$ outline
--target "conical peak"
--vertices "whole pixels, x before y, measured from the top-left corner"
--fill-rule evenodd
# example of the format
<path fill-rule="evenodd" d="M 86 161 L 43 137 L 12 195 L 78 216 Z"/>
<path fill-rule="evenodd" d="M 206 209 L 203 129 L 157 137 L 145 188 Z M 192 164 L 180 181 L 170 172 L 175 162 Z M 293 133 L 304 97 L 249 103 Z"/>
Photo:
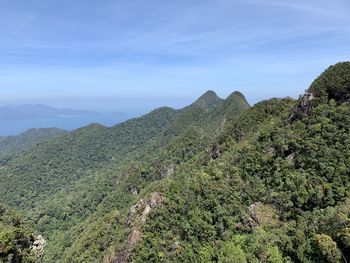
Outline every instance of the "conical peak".
<path fill-rule="evenodd" d="M 243 99 L 246 100 L 245 96 L 239 91 L 235 91 L 231 93 L 227 98 L 227 99 L 234 98 L 232 97 L 236 98 L 238 97 Z"/>
<path fill-rule="evenodd" d="M 196 104 L 206 109 L 211 109 L 209 108 L 215 107 L 219 104 L 222 103 L 222 99 L 218 97 L 216 93 L 214 91 L 210 90 L 206 92 L 196 100 L 195 104 Z"/>
<path fill-rule="evenodd" d="M 240 92 L 238 91 L 234 91 L 229 95 L 225 101 L 225 103 L 226 105 L 237 104 L 249 106 L 249 104 L 246 99 L 244 95 Z"/>

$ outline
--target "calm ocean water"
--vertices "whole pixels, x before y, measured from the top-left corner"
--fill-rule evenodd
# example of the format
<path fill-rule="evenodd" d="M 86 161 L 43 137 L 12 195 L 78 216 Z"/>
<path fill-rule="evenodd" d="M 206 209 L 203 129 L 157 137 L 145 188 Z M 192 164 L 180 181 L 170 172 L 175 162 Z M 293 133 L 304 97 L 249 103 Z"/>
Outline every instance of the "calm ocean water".
<path fill-rule="evenodd" d="M 16 135 L 27 130 L 31 128 L 43 128 L 56 127 L 68 130 L 71 130 L 85 126 L 91 123 L 98 123 L 107 126 L 112 126 L 135 116 L 131 115 L 124 114 L 120 115 L 110 114 L 105 114 L 100 116 L 66 116 L 51 118 L 44 118 L 27 120 L 15 121 L 0 121 L 0 136 Z"/>

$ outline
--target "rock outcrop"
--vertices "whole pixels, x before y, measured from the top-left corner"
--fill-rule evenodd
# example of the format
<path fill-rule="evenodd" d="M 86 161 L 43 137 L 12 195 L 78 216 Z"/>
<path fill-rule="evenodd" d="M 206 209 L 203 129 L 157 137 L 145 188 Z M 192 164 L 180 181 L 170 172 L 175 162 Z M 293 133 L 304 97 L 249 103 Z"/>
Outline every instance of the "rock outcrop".
<path fill-rule="evenodd" d="M 326 70 L 312 83 L 310 87 L 306 92 L 299 100 L 297 105 L 293 111 L 289 118 L 289 122 L 293 122 L 297 120 L 300 120 L 311 113 L 312 109 L 321 103 L 326 103 L 333 99 L 338 105 L 345 102 L 350 102 L 350 62 L 342 62 L 334 65 L 330 67 Z"/>
<path fill-rule="evenodd" d="M 289 118 L 289 122 L 293 122 L 297 120 L 299 120 L 310 114 L 311 111 L 313 107 L 313 102 L 315 98 L 314 94 L 312 93 L 306 92 L 299 100 L 298 104 L 297 105 L 293 111 Z"/>
<path fill-rule="evenodd" d="M 36 256 L 40 263 L 42 261 L 44 253 L 44 250 L 46 246 L 46 241 L 42 235 L 33 236 L 33 242 L 31 248 L 31 252 Z"/>
<path fill-rule="evenodd" d="M 125 263 L 129 262 L 130 254 L 133 248 L 142 238 L 142 227 L 147 221 L 152 210 L 163 204 L 164 198 L 160 193 L 156 192 L 151 193 L 148 199 L 141 199 L 134 205 L 130 209 L 130 213 L 127 225 L 131 230 L 127 240 L 124 248 L 117 251 L 112 251 L 107 254 L 103 259 L 103 263 Z"/>
<path fill-rule="evenodd" d="M 244 221 L 244 225 L 249 227 L 250 228 L 255 228 L 261 226 L 263 227 L 269 225 L 274 225 L 278 224 L 278 215 L 276 210 L 270 205 L 264 204 L 260 202 L 256 202 L 249 206 L 247 218 Z"/>

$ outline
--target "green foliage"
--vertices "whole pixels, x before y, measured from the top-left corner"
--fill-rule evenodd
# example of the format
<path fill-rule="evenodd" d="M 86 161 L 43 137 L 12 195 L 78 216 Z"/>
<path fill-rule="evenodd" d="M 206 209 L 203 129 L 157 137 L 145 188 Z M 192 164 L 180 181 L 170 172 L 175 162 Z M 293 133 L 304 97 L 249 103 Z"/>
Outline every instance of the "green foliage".
<path fill-rule="evenodd" d="M 321 74 L 312 84 L 309 91 L 315 95 L 316 99 L 316 104 L 321 103 L 325 103 L 331 99 L 333 99 L 340 103 L 350 100 L 350 62 L 340 62 L 330 67 Z"/>
<path fill-rule="evenodd" d="M 224 102 L 212 92 L 208 92 L 190 106 L 178 111 L 164 108 L 145 116 L 111 128 L 92 125 L 38 146 L 8 163 L 2 170 L 3 174 L 0 178 L 0 189 L 4 194 L 1 200 L 16 205 L 30 217 L 37 230 L 47 236 L 49 242 L 45 254 L 45 262 L 275 262 L 340 262 L 350 259 L 349 247 L 350 241 L 350 176 L 350 104 L 348 99 L 339 100 L 338 95 L 343 93 L 349 71 L 346 63 L 334 67 L 313 84 L 318 99 L 327 94 L 327 100 L 320 99 L 307 114 L 291 123 L 287 120 L 298 102 L 288 98 L 263 101 L 250 108 L 242 94 L 234 92 Z M 3 239 L 12 245 L 13 236 L 4 231 Z M 327 93 L 322 93 L 325 86 L 334 88 L 334 94 L 327 88 Z"/>
<path fill-rule="evenodd" d="M 247 261 L 246 255 L 243 250 L 239 247 L 238 247 L 232 242 L 226 242 L 224 246 L 219 250 L 218 261 L 218 263 L 233 263 L 237 262 L 246 263 Z"/>
<path fill-rule="evenodd" d="M 340 251 L 348 258 L 347 241 L 347 231 L 349 214 L 346 208 L 349 182 L 350 140 L 350 103 L 338 104 L 333 100 L 317 106 L 310 115 L 299 121 L 289 125 L 287 119 L 296 102 L 289 99 L 273 99 L 258 104 L 244 112 L 227 126 L 218 140 L 219 157 L 213 160 L 203 153 L 180 166 L 168 184 L 164 194 L 167 198 L 163 207 L 153 212 L 143 229 L 144 236 L 142 242 L 134 248 L 132 258 L 137 262 L 144 262 L 161 259 L 153 256 L 159 251 L 163 251 L 163 261 L 182 262 L 196 262 L 198 258 L 205 262 L 217 262 L 228 255 L 245 257 L 248 262 L 319 262 L 339 259 Z M 339 243 L 339 250 L 335 250 L 334 246 L 323 247 L 315 243 L 315 236 L 327 233 Z M 222 242 L 236 253 L 225 253 L 224 245 L 218 246 Z M 175 254 L 170 252 L 175 243 L 180 247 Z M 332 213 L 325 214 L 328 209 L 336 207 Z M 257 202 L 263 202 L 260 207 Z"/>
<path fill-rule="evenodd" d="M 130 120 L 124 123 L 108 128 L 95 124 L 76 130 L 66 135 L 52 140 L 46 143 L 41 144 L 31 150 L 9 162 L 2 170 L 2 175 L 0 178 L 0 190 L 2 194 L 1 201 L 9 204 L 18 206 L 25 209 L 31 209 L 39 202 L 44 200 L 59 190 L 82 178 L 86 177 L 97 169 L 101 168 L 110 162 L 120 162 L 127 159 L 127 157 L 144 147 L 147 143 L 161 133 L 164 128 L 172 121 L 176 114 L 175 110 L 168 108 L 160 108 L 140 118 Z"/>
<path fill-rule="evenodd" d="M 30 129 L 27 131 L 18 135 L 14 136 L 0 137 L 0 164 L 4 164 L 15 157 L 40 143 L 42 143 L 63 135 L 67 133 L 66 131 L 61 129 L 55 128 L 44 128 L 40 129 Z"/>
<path fill-rule="evenodd" d="M 328 262 L 333 263 L 337 263 L 342 261 L 341 253 L 337 247 L 336 243 L 334 242 L 330 236 L 322 234 L 318 234 L 315 236 L 315 240 L 317 244 L 318 248 L 320 252 L 325 258 Z"/>
<path fill-rule="evenodd" d="M 9 263 L 21 262 L 28 263 L 35 262 L 30 250 L 31 242 L 31 237 L 25 229 L 20 218 L 17 214 L 1 205 L 0 206 L 0 262 Z"/>

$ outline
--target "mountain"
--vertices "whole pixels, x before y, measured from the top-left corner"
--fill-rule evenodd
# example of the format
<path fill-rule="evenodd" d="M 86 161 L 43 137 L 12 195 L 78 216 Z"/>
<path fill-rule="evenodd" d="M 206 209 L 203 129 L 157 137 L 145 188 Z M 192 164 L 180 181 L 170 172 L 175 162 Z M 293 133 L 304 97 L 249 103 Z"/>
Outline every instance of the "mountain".
<path fill-rule="evenodd" d="M 208 111 L 219 106 L 219 105 L 223 103 L 223 100 L 217 96 L 217 95 L 214 91 L 210 90 L 206 92 L 196 100 L 195 104 Z"/>
<path fill-rule="evenodd" d="M 54 138 L 58 137 L 67 133 L 66 131 L 61 129 L 55 128 L 42 128 L 40 129 L 30 129 L 16 136 L 12 136 L 0 137 L 0 160 L 5 161 L 3 160 L 8 159 L 15 155 L 21 153 L 40 143 L 48 141 Z"/>
<path fill-rule="evenodd" d="M 31 251 L 34 246 L 34 241 L 35 237 L 30 234 L 26 228 L 25 225 L 18 214 L 12 210 L 0 204 L 0 262 L 36 262 L 36 255 Z"/>
<path fill-rule="evenodd" d="M 203 136 L 197 137 L 198 131 L 193 129 L 193 125 L 206 127 L 206 123 L 213 111 L 224 104 L 220 98 L 216 107 L 212 102 L 206 103 L 206 96 L 202 96 L 201 100 L 204 104 L 199 105 L 196 103 L 184 109 L 176 111 L 165 107 L 154 111 L 138 119 L 134 119 L 110 128 L 97 125 L 92 125 L 77 130 L 38 146 L 7 164 L 3 169 L 3 174 L 0 178 L 0 187 L 3 194 L 2 201 L 13 206 L 20 207 L 32 216 L 37 217 L 38 222 L 45 234 L 53 234 L 51 229 L 57 227 L 57 221 L 60 221 L 59 225 L 69 225 L 73 227 L 77 216 L 81 221 L 96 210 L 96 206 L 108 195 L 108 191 L 117 190 L 109 187 L 128 173 L 135 173 L 140 168 L 132 168 L 136 171 L 129 171 L 131 161 L 148 160 L 157 163 L 155 167 L 145 166 L 143 174 L 144 180 L 128 183 L 128 188 L 141 188 L 147 181 L 162 177 L 171 170 L 171 165 L 158 159 L 159 150 L 169 159 L 167 151 L 171 152 L 171 158 L 179 160 L 191 158 L 196 151 L 205 149 L 205 145 L 201 140 L 206 132 L 206 142 L 210 136 L 209 131 L 202 130 Z M 173 135 L 174 123 L 180 123 L 186 116 L 193 116 L 187 122 L 183 123 L 181 135 Z M 67 203 L 71 203 L 73 198 L 76 211 L 66 208 Z M 62 222 L 62 209 L 66 210 L 68 214 Z M 194 112 L 198 112 L 203 116 L 199 119 L 195 118 Z M 147 174 L 150 168 L 159 175 Z M 208 113 L 208 108 L 202 105 L 211 105 L 212 109 Z M 183 145 L 180 152 L 178 142 Z M 39 210 L 32 215 L 35 209 Z M 52 249 L 58 250 L 53 245 Z M 189 144 L 183 143 L 189 140 Z M 170 138 L 169 133 L 173 134 Z"/>
<path fill-rule="evenodd" d="M 125 256 L 119 249 L 120 245 L 115 246 L 116 253 L 110 253 L 108 259 L 137 262 L 347 262 L 350 256 L 349 227 L 350 217 L 349 200 L 350 173 L 349 169 L 350 143 L 350 100 L 333 95 L 338 91 L 338 81 L 347 85 L 340 85 L 342 94 L 347 94 L 350 90 L 346 83 L 350 81 L 348 63 L 340 63 L 325 71 L 312 85 L 305 95 L 297 103 L 290 99 L 273 99 L 261 102 L 248 109 L 226 126 L 224 131 L 214 142 L 216 154 L 214 159 L 211 151 L 200 153 L 184 165 L 167 180 L 149 188 L 149 192 L 142 196 L 134 214 L 129 238 L 124 241 L 128 246 L 129 254 Z M 300 105 L 304 105 L 305 96 L 313 101 L 301 118 L 297 118 L 290 122 L 290 116 L 300 110 Z M 322 93 L 315 93 L 315 83 L 324 83 L 333 78 L 337 82 L 327 82 L 327 97 Z M 157 204 L 147 213 L 155 200 Z"/>
<path fill-rule="evenodd" d="M 210 137 L 214 136 L 219 132 L 224 122 L 228 119 L 232 119 L 244 110 L 250 107 L 243 94 L 239 93 L 237 97 L 238 92 L 233 93 L 225 100 L 221 99 L 212 91 L 207 91 L 193 103 L 183 109 L 179 110 L 179 113 L 177 117 L 168 128 L 165 133 L 168 135 L 176 135 L 180 134 L 193 125 L 199 133 L 200 131 Z"/>
<path fill-rule="evenodd" d="M 40 104 L 34 104 L 36 105 L 28 104 L 21 105 L 14 105 L 0 106 L 0 120 L 4 121 L 5 120 L 25 120 L 41 118 L 56 117 L 65 116 L 88 115 L 101 115 L 101 113 L 93 111 L 82 110 L 64 109 L 59 109 L 44 105 Z"/>
<path fill-rule="evenodd" d="M 210 90 L 191 105 L 179 110 L 163 107 L 143 116 L 109 128 L 95 124 L 77 130 L 35 146 L 6 163 L 0 170 L 0 201 L 21 212 L 28 223 L 25 228 L 44 238 L 46 242 L 42 262 L 306 262 L 346 262 L 350 260 L 349 224 L 350 213 L 350 101 L 346 96 L 349 91 L 350 72 L 348 61 L 334 65 L 321 74 L 299 100 L 273 98 L 250 106 L 241 92 L 233 92 L 227 99 L 220 99 Z M 5 239 L 0 235 L 0 256 L 10 258 L 1 250 Z M 12 235 L 8 240 L 17 240 Z"/>
<path fill-rule="evenodd" d="M 86 127 L 79 129 L 50 141 L 41 144 L 8 163 L 3 169 L 3 173 L 0 179 L 0 188 L 4 198 L 8 204 L 29 208 L 58 190 L 83 177 L 97 169 L 102 167 L 109 162 L 119 162 L 126 158 L 160 133 L 175 116 L 176 111 L 172 109 L 164 107 L 153 111 L 145 116 L 127 121 L 127 122 L 108 128 L 98 124 L 92 124 Z"/>

